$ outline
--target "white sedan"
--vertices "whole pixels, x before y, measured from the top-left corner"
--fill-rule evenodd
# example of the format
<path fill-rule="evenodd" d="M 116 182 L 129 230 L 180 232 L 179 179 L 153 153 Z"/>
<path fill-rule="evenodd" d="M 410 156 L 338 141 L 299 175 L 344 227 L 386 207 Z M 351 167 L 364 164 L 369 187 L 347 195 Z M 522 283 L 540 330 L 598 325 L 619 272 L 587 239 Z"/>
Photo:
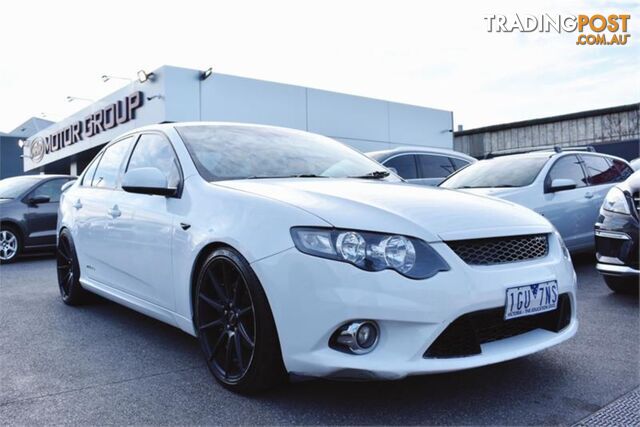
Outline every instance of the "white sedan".
<path fill-rule="evenodd" d="M 360 379 L 397 379 L 409 375 L 459 370 L 490 364 L 530 354 L 567 340 L 576 333 L 576 279 L 567 249 L 549 221 L 529 210 L 511 203 L 444 189 L 408 186 L 367 157 L 334 140 L 301 131 L 265 126 L 215 123 L 173 123 L 140 128 L 115 139 L 100 152 L 78 180 L 63 193 L 58 224 L 58 281 L 63 301 L 71 306 L 84 302 L 88 290 L 177 327 L 198 338 L 210 371 L 220 383 L 237 392 L 250 393 L 275 385 L 288 375 Z"/>

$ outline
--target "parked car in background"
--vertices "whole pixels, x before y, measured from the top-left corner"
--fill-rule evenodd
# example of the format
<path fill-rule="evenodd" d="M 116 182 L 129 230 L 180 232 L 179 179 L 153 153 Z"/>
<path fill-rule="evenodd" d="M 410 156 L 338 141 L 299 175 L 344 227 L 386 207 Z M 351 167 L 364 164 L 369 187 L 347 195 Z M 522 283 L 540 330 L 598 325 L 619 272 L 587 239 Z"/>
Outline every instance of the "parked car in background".
<path fill-rule="evenodd" d="M 594 250 L 595 245 L 593 227 L 605 196 L 611 187 L 629 177 L 634 172 L 627 162 L 620 158 L 593 152 L 573 151 L 538 151 L 523 154 L 511 155 L 480 161 L 459 171 L 444 181 L 440 186 L 444 188 L 457 189 L 476 194 L 498 197 L 530 208 L 544 216 L 558 229 L 570 251 Z"/>
<path fill-rule="evenodd" d="M 640 279 L 639 230 L 640 208 L 640 171 L 637 171 L 623 182 L 618 184 L 610 189 L 602 205 L 595 229 L 597 269 L 603 276 L 609 288 L 616 292 L 631 293 L 638 293 Z"/>
<path fill-rule="evenodd" d="M 59 201 L 63 185 L 76 178 L 70 176 L 62 175 L 26 175 L 0 180 L 0 262 L 6 263 L 13 261 L 23 252 L 34 250 L 54 249 L 56 244 L 56 227 Z"/>
<path fill-rule="evenodd" d="M 410 183 L 435 186 L 439 184 L 445 178 L 457 170 L 477 161 L 476 159 L 462 153 L 451 150 L 425 147 L 407 147 L 365 153 L 370 157 L 396 173 Z"/>
<path fill-rule="evenodd" d="M 58 284 L 63 302 L 72 306 L 82 302 L 86 289 L 173 325 L 198 338 L 206 363 L 214 377 L 232 391 L 251 393 L 274 385 L 291 375 L 347 379 L 398 379 L 410 375 L 451 371 L 487 365 L 537 352 L 569 339 L 577 332 L 575 273 L 567 250 L 549 222 L 530 210 L 514 204 L 458 192 L 405 184 L 370 158 L 330 138 L 296 130 L 265 126 L 198 122 L 155 125 L 131 131 L 106 146 L 78 180 L 62 196 L 59 221 Z"/>
<path fill-rule="evenodd" d="M 637 158 L 630 161 L 630 164 L 634 171 L 636 171 L 640 170 L 640 158 Z"/>

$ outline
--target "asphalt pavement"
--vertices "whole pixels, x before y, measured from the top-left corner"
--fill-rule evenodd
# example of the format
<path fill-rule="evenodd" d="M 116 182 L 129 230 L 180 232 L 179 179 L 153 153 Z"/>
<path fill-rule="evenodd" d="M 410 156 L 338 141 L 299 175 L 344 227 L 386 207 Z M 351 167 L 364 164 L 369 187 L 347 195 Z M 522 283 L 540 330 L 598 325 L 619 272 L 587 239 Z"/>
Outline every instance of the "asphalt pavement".
<path fill-rule="evenodd" d="M 351 383 L 316 380 L 288 385 L 255 397 L 242 397 L 226 391 L 213 380 L 202 359 L 195 339 L 174 328 L 102 299 L 80 308 L 67 307 L 60 301 L 55 276 L 55 260 L 51 257 L 35 257 L 0 267 L 0 424 L 369 424 L 468 424 L 500 424 L 517 425 L 574 424 L 638 387 L 640 383 L 640 336 L 638 298 L 612 294 L 595 270 L 590 256 L 577 259 L 579 332 L 572 340 L 534 355 L 501 364 L 461 372 L 417 377 L 395 382 Z"/>

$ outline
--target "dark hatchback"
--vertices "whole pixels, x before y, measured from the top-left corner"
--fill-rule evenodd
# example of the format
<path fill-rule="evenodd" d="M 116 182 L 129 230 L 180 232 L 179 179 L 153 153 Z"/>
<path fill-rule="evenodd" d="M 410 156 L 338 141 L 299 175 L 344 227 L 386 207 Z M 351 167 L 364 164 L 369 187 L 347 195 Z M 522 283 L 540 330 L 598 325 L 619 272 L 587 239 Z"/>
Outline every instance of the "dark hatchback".
<path fill-rule="evenodd" d="M 7 263 L 15 260 L 21 253 L 36 250 L 54 249 L 56 244 L 56 232 L 58 208 L 62 188 L 67 182 L 75 180 L 75 177 L 63 175 L 29 175 L 9 178 L 0 181 L 0 263 Z"/>
<path fill-rule="evenodd" d="M 604 201 L 595 227 L 596 245 L 597 269 L 604 277 L 606 283 L 614 292 L 629 293 L 638 293 L 640 278 L 639 232 L 640 208 L 640 171 L 634 173 L 623 182 L 611 188 Z"/>

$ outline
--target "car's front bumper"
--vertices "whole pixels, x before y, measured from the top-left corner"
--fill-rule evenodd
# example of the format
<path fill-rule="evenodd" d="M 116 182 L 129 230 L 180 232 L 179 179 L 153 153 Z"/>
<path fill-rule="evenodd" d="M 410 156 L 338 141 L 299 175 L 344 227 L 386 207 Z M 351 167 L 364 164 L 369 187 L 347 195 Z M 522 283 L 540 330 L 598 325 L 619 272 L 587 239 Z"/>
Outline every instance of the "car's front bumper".
<path fill-rule="evenodd" d="M 473 267 L 466 264 L 443 242 L 432 245 L 451 266 L 451 270 L 425 280 L 410 280 L 393 271 L 367 272 L 348 264 L 306 255 L 293 248 L 253 263 L 253 267 L 267 294 L 277 327 L 285 366 L 290 373 L 307 376 L 396 379 L 415 374 L 442 372 L 470 368 L 499 362 L 530 354 L 559 343 L 573 336 L 577 329 L 575 288 L 575 275 L 570 261 L 563 257 L 558 241 L 551 235 L 549 253 L 546 257 L 535 260 L 483 267 Z M 536 329 L 517 336 L 483 344 L 479 355 L 451 358 L 425 358 L 423 354 L 452 321 L 467 313 L 504 306 L 508 287 L 546 282 L 551 280 L 558 281 L 559 293 L 568 295 L 572 312 L 569 324 L 559 332 Z M 375 320 L 380 327 L 380 338 L 377 347 L 370 353 L 363 355 L 351 355 L 330 348 L 328 343 L 335 330 L 346 322 L 359 319 Z"/>
<path fill-rule="evenodd" d="M 639 223 L 635 215 L 625 215 L 601 210 L 597 223 L 595 224 L 596 256 L 598 263 L 596 267 L 601 274 L 613 276 L 640 276 L 640 270 L 638 254 L 639 246 Z"/>

